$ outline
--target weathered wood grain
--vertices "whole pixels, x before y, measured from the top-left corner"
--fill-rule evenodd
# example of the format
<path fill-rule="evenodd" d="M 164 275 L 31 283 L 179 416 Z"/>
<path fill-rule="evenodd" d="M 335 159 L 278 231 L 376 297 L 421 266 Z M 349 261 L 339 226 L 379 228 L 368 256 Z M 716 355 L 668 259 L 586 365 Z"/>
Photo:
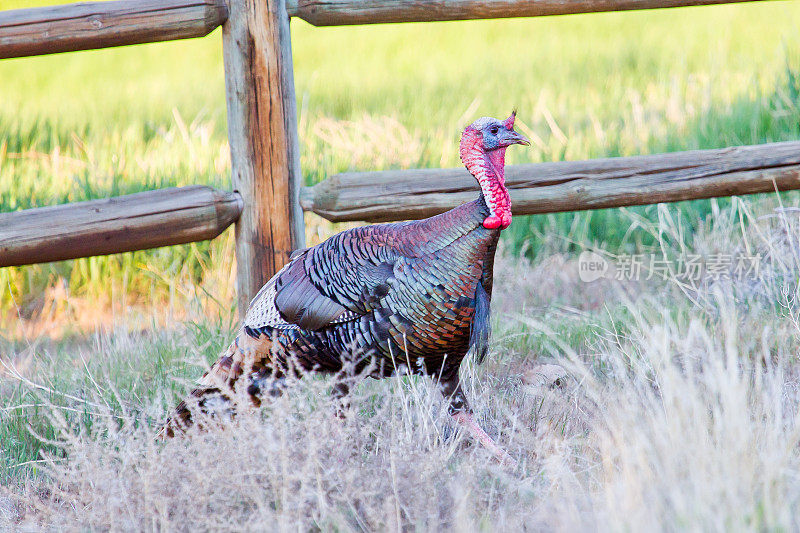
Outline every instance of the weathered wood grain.
<path fill-rule="evenodd" d="M 511 194 L 513 214 L 520 215 L 605 208 L 800 189 L 800 142 L 784 142 L 722 149 L 670 153 L 644 156 L 510 166 L 506 168 L 506 184 Z M 375 222 L 422 218 L 438 214 L 477 197 L 479 190 L 474 178 L 464 168 L 371 172 L 339 174 L 301 192 L 302 207 L 332 221 L 364 221 Z"/>
<path fill-rule="evenodd" d="M 89 201 L 0 214 L 0 267 L 22 265 L 109 254 L 212 239 L 218 235 L 238 218 L 243 203 L 237 193 L 220 191 L 206 186 L 190 186 L 157 190 L 100 200 Z"/>
<path fill-rule="evenodd" d="M 90 2 L 4 11 L 0 11 L 0 59 L 91 49 L 204 36 L 225 21 L 227 17 L 227 8 L 224 0 L 117 0 L 106 2 Z"/>
<path fill-rule="evenodd" d="M 300 18 L 316 26 L 431 21 L 543 16 L 595 12 L 633 10 L 729 3 L 757 0 L 286 0 L 288 15 Z"/>
<path fill-rule="evenodd" d="M 251 299 L 268 279 L 288 260 L 292 250 L 303 245 L 304 239 L 302 212 L 299 206 L 299 157 L 289 23 L 283 0 L 231 0 L 229 19 L 223 26 L 223 47 L 225 67 L 229 139 L 231 149 L 233 186 L 244 198 L 244 208 L 238 223 L 236 248 L 239 309 L 243 314 Z"/>

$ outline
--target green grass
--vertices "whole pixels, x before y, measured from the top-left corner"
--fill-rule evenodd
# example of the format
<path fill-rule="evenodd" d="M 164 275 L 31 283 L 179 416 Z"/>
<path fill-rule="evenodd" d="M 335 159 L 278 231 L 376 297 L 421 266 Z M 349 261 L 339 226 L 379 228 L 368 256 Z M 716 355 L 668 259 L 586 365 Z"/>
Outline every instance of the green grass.
<path fill-rule="evenodd" d="M 132 410 L 143 416 L 147 423 L 157 425 L 163 420 L 163 411 L 150 412 L 144 407 L 160 398 L 171 405 L 202 372 L 202 366 L 214 363 L 232 336 L 234 327 L 230 320 L 207 320 L 188 323 L 177 335 L 174 330 L 160 331 L 155 327 L 143 335 L 117 332 L 86 337 L 79 342 L 61 341 L 45 341 L 30 347 L 27 358 L 22 349 L 6 345 L 2 347 L 16 355 L 3 361 L 2 373 L 5 378 L 0 380 L 0 441 L 4 443 L 0 455 L 0 483 L 41 471 L 35 466 L 42 450 L 57 451 L 58 424 L 50 417 L 54 405 L 68 424 L 82 424 L 89 430 L 98 417 L 103 420 L 101 411 L 116 415 Z M 21 376 L 35 376 L 35 384 L 10 377 L 17 370 Z"/>
<path fill-rule="evenodd" d="M 513 20 L 326 28 L 314 28 L 300 21 L 293 23 L 293 41 L 304 180 L 308 185 L 345 169 L 459 166 L 456 148 L 460 129 L 477 116 L 503 116 L 516 106 L 523 129 L 538 139 L 530 149 L 510 151 L 509 164 L 637 154 L 785 140 L 800 138 L 797 102 L 800 5 L 772 1 L 764 4 L 725 6 Z M 227 188 L 229 179 L 220 32 L 203 39 L 4 61 L 0 63 L 0 211 L 96 198 L 159 187 L 201 183 Z M 67 281 L 71 294 L 96 297 L 106 289 L 98 280 L 126 280 L 125 290 L 134 295 L 166 295 L 169 284 L 153 282 L 146 270 L 168 280 L 181 272 L 200 283 L 219 243 L 203 243 L 160 250 L 0 271 L 0 306 L 7 313 L 61 278 Z M 573 243 L 593 242 L 630 249 L 648 241 L 648 235 L 630 228 L 630 216 L 617 210 L 518 218 L 505 237 L 514 250 L 565 249 Z M 681 205 L 680 212 L 688 228 L 695 227 L 710 212 L 709 201 Z M 645 207 L 632 210 L 651 219 L 655 210 Z M 32 4 L 11 1 L 6 7 Z"/>

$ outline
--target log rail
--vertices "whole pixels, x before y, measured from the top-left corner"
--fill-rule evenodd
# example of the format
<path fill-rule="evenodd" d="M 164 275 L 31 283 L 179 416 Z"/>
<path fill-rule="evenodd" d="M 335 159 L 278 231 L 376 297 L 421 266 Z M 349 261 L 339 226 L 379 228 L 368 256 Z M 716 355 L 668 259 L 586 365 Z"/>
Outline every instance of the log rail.
<path fill-rule="evenodd" d="M 0 59 L 92 49 L 205 36 L 228 18 L 227 4 L 222 0 L 116 0 L 107 2 L 90 2 L 14 10 L 0 11 Z"/>
<path fill-rule="evenodd" d="M 556 162 L 507 166 L 506 185 L 510 192 L 514 214 L 523 215 L 617 207 L 800 189 L 800 142 L 793 141 L 749 146 L 569 162 Z M 475 180 L 464 168 L 456 169 L 429 169 L 346 173 L 333 176 L 314 186 L 302 189 L 300 199 L 302 207 L 332 221 L 356 221 L 379 222 L 423 218 L 443 212 L 475 198 L 478 190 Z"/>
<path fill-rule="evenodd" d="M 14 266 L 125 252 L 213 239 L 239 218 L 242 208 L 242 198 L 236 193 L 220 191 L 206 186 L 190 186 L 149 191 L 107 199 L 87 201 L 0 214 L 0 267 Z"/>
<path fill-rule="evenodd" d="M 205 36 L 228 19 L 229 5 L 238 0 L 115 0 L 104 2 L 89 2 L 23 9 L 0 11 L 0 59 L 82 50 Z M 316 26 L 524 17 L 721 4 L 764 0 L 420 0 L 287 0 L 270 2 L 275 10 L 279 3 L 289 17 L 300 18 Z"/>
<path fill-rule="evenodd" d="M 300 18 L 316 26 L 411 22 L 443 21 L 541 16 L 678 7 L 731 3 L 761 0 L 476 0 L 286 0 L 288 15 Z"/>

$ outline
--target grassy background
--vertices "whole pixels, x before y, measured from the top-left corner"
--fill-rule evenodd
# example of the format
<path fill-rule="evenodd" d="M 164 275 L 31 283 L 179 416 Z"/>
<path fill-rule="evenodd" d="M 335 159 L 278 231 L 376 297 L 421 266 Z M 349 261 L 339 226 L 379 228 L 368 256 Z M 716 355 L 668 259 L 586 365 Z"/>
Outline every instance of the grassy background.
<path fill-rule="evenodd" d="M 800 5 L 788 1 L 757 4 L 515 20 L 325 28 L 292 23 L 303 175 L 307 185 L 344 170 L 456 166 L 459 130 L 480 115 L 504 116 L 516 106 L 520 128 L 535 141 L 530 149 L 509 151 L 509 163 L 582 159 L 799 139 Z M 11 466 L 38 460 L 41 443 L 27 432 L 29 425 L 49 439 L 59 432 L 38 407 L 49 402 L 86 411 L 76 415 L 90 421 L 92 408 L 63 395 L 86 398 L 98 388 L 92 376 L 99 376 L 102 400 L 112 405 L 150 405 L 149 421 L 163 416 L 154 396 L 182 390 L 199 371 L 184 361 L 215 359 L 233 329 L 233 254 L 230 230 L 215 241 L 112 256 L 0 270 L 0 347 L 23 373 L 46 385 L 35 394 L 15 380 L 0 380 L 0 401 L 14 410 L 0 412 L 1 475 L 31 471 Z M 230 164 L 227 144 L 220 35 L 218 30 L 205 39 L 0 61 L 0 212 L 102 197 L 160 187 L 201 183 L 227 189 Z M 627 209 L 516 218 L 504 237 L 507 248 L 536 259 L 588 244 L 629 251 L 645 249 L 660 230 L 649 222 L 672 218 L 675 232 L 688 240 L 740 215 L 741 205 L 721 200 Z M 525 311 L 526 302 L 537 301 L 536 313 L 563 313 L 542 318 L 562 341 L 578 351 L 593 344 L 604 331 L 628 328 L 635 320 L 615 307 L 607 319 L 584 314 L 585 286 L 553 287 L 539 295 L 563 264 L 535 275 L 525 299 L 509 293 L 514 312 Z M 485 380 L 507 362 L 554 351 L 546 335 L 505 331 L 498 342 L 510 355 L 481 376 Z M 98 326 L 140 320 L 141 333 L 98 334 L 70 345 L 72 338 Z M 314 243 L 337 229 L 308 215 L 308 241 Z M 564 293 L 571 295 L 565 312 L 551 307 Z M 730 228 L 709 241 L 734 242 Z M 519 281 L 510 275 L 501 280 L 508 292 Z M 3 8 L 33 5 L 5 0 Z M 722 326 L 711 312 L 710 331 Z M 693 316 L 696 308 L 688 306 L 678 314 Z"/>
<path fill-rule="evenodd" d="M 796 30 L 800 6 L 787 2 L 515 20 L 318 28 L 294 21 L 293 40 L 304 179 L 309 185 L 342 170 L 459 166 L 456 147 L 460 128 L 482 114 L 505 116 L 513 106 L 519 108 L 520 127 L 536 141 L 530 149 L 510 151 L 509 163 L 615 156 L 795 139 L 800 137 L 796 76 L 800 47 Z M 0 211 L 104 197 L 158 187 L 201 183 L 228 188 L 229 161 L 226 133 L 220 34 L 218 30 L 205 39 L 2 61 L 0 70 Z M 0 306 L 5 324 L 43 314 L 42 294 L 56 286 L 110 309 L 108 285 L 129 304 L 168 300 L 176 277 L 199 283 L 231 251 L 225 236 L 215 242 L 0 271 Z M 650 241 L 646 234 L 631 227 L 629 214 L 615 210 L 518 218 L 505 237 L 514 250 L 565 249 L 572 243 L 603 243 L 608 247 L 630 249 Z M 714 204 L 704 201 L 676 207 L 688 228 L 696 227 Z M 310 219 L 311 230 L 324 237 L 330 229 Z M 31 2 L 6 1 L 4 7 L 29 6 Z M 632 210 L 652 217 L 653 207 Z"/>

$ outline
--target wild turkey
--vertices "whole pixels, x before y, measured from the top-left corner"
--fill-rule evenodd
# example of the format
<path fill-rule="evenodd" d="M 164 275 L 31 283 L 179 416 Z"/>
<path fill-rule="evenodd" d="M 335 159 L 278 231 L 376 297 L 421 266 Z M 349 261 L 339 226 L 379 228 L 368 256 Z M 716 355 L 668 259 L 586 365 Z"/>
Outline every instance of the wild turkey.
<path fill-rule="evenodd" d="M 234 391 L 244 391 L 256 406 L 269 387 L 293 369 L 337 373 L 350 361 L 353 372 L 368 371 L 373 377 L 385 377 L 399 371 L 435 376 L 449 402 L 450 413 L 478 440 L 499 456 L 505 455 L 475 422 L 459 381 L 459 366 L 471 348 L 482 361 L 487 349 L 494 258 L 500 231 L 511 224 L 510 198 L 504 183 L 504 161 L 507 146 L 530 143 L 513 129 L 514 113 L 504 121 L 484 116 L 465 128 L 460 141 L 460 158 L 482 188 L 479 198 L 445 213 L 424 220 L 362 227 L 344 231 L 316 246 L 293 253 L 290 261 L 262 288 L 251 303 L 238 336 L 166 423 L 162 434 L 170 436 L 192 424 L 192 410 L 234 409 Z M 348 391 L 345 382 L 338 382 L 334 393 L 344 397 Z"/>

